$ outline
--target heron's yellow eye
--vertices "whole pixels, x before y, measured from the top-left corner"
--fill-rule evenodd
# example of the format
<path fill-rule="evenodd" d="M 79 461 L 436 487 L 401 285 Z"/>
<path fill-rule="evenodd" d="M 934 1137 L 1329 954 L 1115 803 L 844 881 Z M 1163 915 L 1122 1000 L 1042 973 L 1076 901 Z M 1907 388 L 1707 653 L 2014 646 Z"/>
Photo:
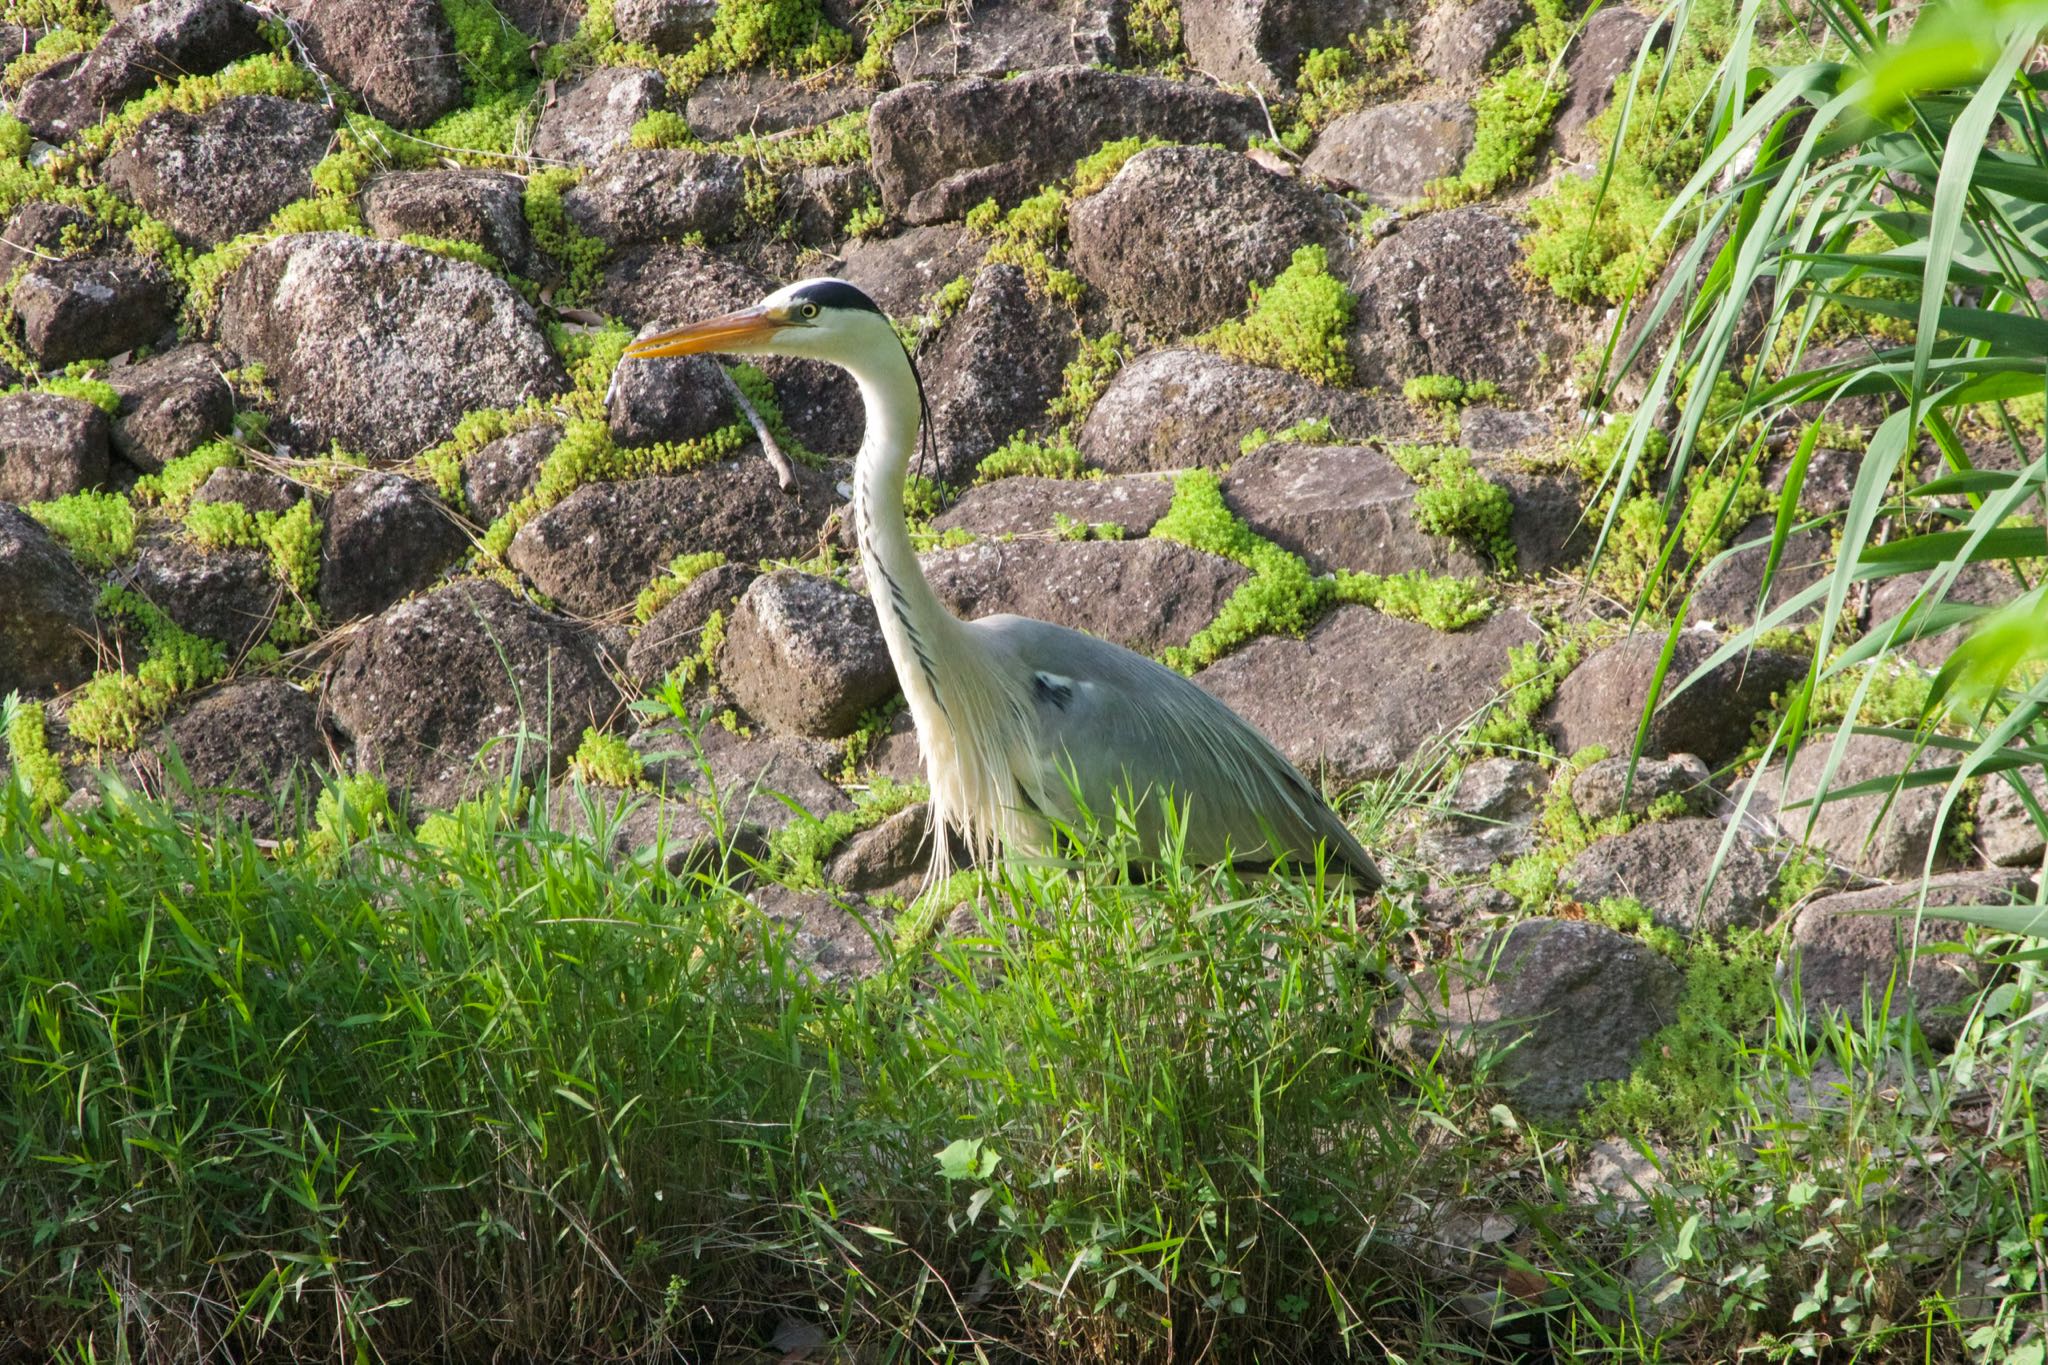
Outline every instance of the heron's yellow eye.
<path fill-rule="evenodd" d="M 801 316 L 807 319 L 813 319 L 817 317 L 819 313 L 819 306 L 813 303 L 806 303 L 800 308 Z"/>

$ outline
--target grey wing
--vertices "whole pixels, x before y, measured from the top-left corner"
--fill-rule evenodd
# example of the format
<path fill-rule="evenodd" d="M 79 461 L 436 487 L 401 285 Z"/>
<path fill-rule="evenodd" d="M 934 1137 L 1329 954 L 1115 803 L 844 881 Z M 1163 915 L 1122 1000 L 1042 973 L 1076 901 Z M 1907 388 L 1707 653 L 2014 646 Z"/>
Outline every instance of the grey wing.
<path fill-rule="evenodd" d="M 1105 817 L 1120 794 L 1127 800 L 1168 791 L 1186 814 L 1188 854 L 1198 862 L 1218 862 L 1227 856 L 1256 863 L 1267 850 L 1287 861 L 1309 862 L 1320 842 L 1332 863 L 1342 863 L 1372 888 L 1383 884 L 1377 865 L 1324 800 L 1272 744 L 1243 718 L 1179 673 L 1122 647 L 1073 630 L 1028 618 L 1002 615 L 969 623 L 996 656 L 1018 671 L 1031 702 L 1042 752 L 1071 775 L 1092 812 Z M 1039 801 L 1071 806 L 1065 772 L 1047 775 Z M 1139 806 L 1141 830 L 1154 839 L 1162 823 L 1156 794 Z M 1071 820 L 1077 812 L 1064 807 L 1049 813 Z"/>

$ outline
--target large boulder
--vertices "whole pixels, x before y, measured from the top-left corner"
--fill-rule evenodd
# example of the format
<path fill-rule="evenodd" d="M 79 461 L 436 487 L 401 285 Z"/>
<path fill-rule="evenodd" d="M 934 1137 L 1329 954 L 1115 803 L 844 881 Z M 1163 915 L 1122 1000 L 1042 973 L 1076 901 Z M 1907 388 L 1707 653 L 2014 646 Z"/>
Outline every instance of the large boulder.
<path fill-rule="evenodd" d="M 1985 982 L 1984 967 L 1972 953 L 1941 950 L 1964 939 L 1965 927 L 1957 921 L 1917 916 L 1922 887 L 1918 880 L 1822 897 L 1808 903 L 1798 916 L 1777 968 L 1782 989 L 1802 1002 L 1811 1016 L 1841 1010 L 1856 1020 L 1866 1006 L 1886 1005 L 1893 1019 L 1913 1011 L 1929 1040 L 1939 1045 L 1954 1041 L 1967 1006 Z M 2018 871 L 1951 873 L 1927 881 L 1924 904 L 1931 908 L 2019 903 L 2032 899 L 2033 881 Z"/>
<path fill-rule="evenodd" d="M 522 527 L 511 542 L 507 560 L 541 590 L 573 612 L 596 615 L 630 604 L 655 575 L 680 554 L 717 551 L 736 561 L 805 557 L 815 550 L 826 516 L 840 503 L 830 478 L 799 465 L 795 490 L 781 490 L 774 470 L 752 446 L 735 458 L 687 475 L 588 484 Z"/>
<path fill-rule="evenodd" d="M 1464 768 L 1438 810 L 1426 818 L 1416 852 L 1437 870 L 1455 876 L 1470 876 L 1523 855 L 1536 845 L 1535 821 L 1541 816 L 1549 780 L 1542 766 L 1528 760 L 1496 756 L 1473 761 Z"/>
<path fill-rule="evenodd" d="M 1944 866 L 1953 861 L 1939 818 L 1946 787 L 1938 784 L 1814 803 L 1825 779 L 1828 792 L 1954 761 L 1950 751 L 1927 748 L 1917 751 L 1909 743 L 1879 735 L 1852 735 L 1831 774 L 1826 770 L 1834 760 L 1832 739 L 1823 733 L 1808 738 L 1788 767 L 1779 763 L 1761 775 L 1760 791 L 1780 804 L 1778 823 L 1790 838 L 1809 839 L 1836 860 L 1868 876 L 1881 879 L 1913 877 L 1922 872 L 1932 851 L 1934 867 Z"/>
<path fill-rule="evenodd" d="M 559 426 L 547 424 L 530 427 L 489 443 L 462 462 L 462 488 L 471 516 L 482 526 L 495 522 L 536 485 L 543 465 L 564 433 Z"/>
<path fill-rule="evenodd" d="M 1351 343 L 1360 383 L 1398 389 L 1407 378 L 1432 374 L 1490 380 L 1520 400 L 1534 397 L 1561 382 L 1581 341 L 1579 318 L 1554 296 L 1525 282 L 1514 268 L 1527 230 L 1491 207 L 1478 206 L 1427 215 L 1407 223 L 1357 260 L 1350 280 L 1357 298 Z"/>
<path fill-rule="evenodd" d="M 1033 71 L 1009 80 L 980 77 L 948 84 L 918 83 L 883 95 L 871 109 L 872 164 L 886 208 L 914 225 L 958 217 L 987 198 L 1012 206 L 1106 142 L 1134 136 L 1241 147 L 1268 127 L 1258 101 L 1195 84 L 1070 66 Z"/>
<path fill-rule="evenodd" d="M 567 761 L 586 727 L 603 724 L 620 699 L 590 641 L 573 625 L 526 603 L 495 582 L 475 581 L 456 584 L 394 607 L 352 637 L 334 665 L 325 698 L 339 727 L 354 740 L 357 769 L 384 775 L 394 788 L 426 806 L 450 806 L 515 770 L 528 778 Z"/>
<path fill-rule="evenodd" d="M 591 165 L 611 151 L 628 145 L 633 126 L 642 118 L 665 105 L 666 85 L 656 72 L 636 67 L 601 68 L 559 89 L 539 119 L 531 148 L 534 156 L 545 161 Z"/>
<path fill-rule="evenodd" d="M 59 544 L 39 524 L 15 507 L 0 501 L 0 697 L 15 691 L 34 693 L 61 690 L 85 681 L 92 673 L 96 655 L 95 590 Z"/>
<path fill-rule="evenodd" d="M 1689 936 L 1706 937 L 1761 923 L 1768 910 L 1778 864 L 1740 833 L 1722 854 L 1725 827 L 1715 818 L 1689 818 L 1647 823 L 1625 833 L 1598 840 L 1576 857 L 1560 874 L 1560 886 L 1581 901 L 1632 898 L 1650 911 L 1654 922 Z"/>
<path fill-rule="evenodd" d="M 179 800 L 184 791 L 159 774 L 175 756 L 201 809 L 211 816 L 245 822 L 261 837 L 290 831 L 295 821 L 294 799 L 333 761 L 317 702 L 310 693 L 280 678 L 257 678 L 235 682 L 209 693 L 170 722 L 151 744 L 148 763 L 135 765 L 146 787 L 159 788 L 172 800 Z"/>
<path fill-rule="evenodd" d="M 1128 538 L 1144 537 L 1166 513 L 1171 503 L 1172 483 L 1154 474 L 1116 478 L 1065 479 L 1031 476 L 1010 477 L 973 487 L 931 522 L 935 531 L 965 530 L 978 536 L 1014 536 L 1054 533 L 1064 522 L 1089 527 L 1113 524 Z"/>
<path fill-rule="evenodd" d="M 1680 694 L 1676 688 L 1718 648 L 1719 640 L 1708 634 L 1687 631 L 1679 636 L 1664 683 L 1661 703 L 1644 738 L 1643 755 L 1694 754 L 1714 768 L 1735 758 L 1748 745 L 1751 723 L 1777 693 L 1806 671 L 1803 661 L 1779 651 L 1760 649 L 1726 660 Z M 1547 722 L 1565 755 L 1597 744 L 1616 756 L 1633 753 L 1643 709 L 1666 640 L 1660 633 L 1644 631 L 1586 658 L 1559 686 L 1547 713 Z"/>
<path fill-rule="evenodd" d="M 850 734 L 864 714 L 895 693 L 898 683 L 876 612 L 868 598 L 825 577 L 789 570 L 758 577 L 738 601 L 716 661 L 719 682 L 747 714 L 784 732 L 830 739 Z"/>
<path fill-rule="evenodd" d="M 130 465 L 145 471 L 159 471 L 166 462 L 187 455 L 203 442 L 230 429 L 235 410 L 235 394 L 222 374 L 225 364 L 213 347 L 196 343 L 162 352 L 138 363 L 113 370 L 107 379 L 120 398 L 112 424 L 112 446 Z"/>
<path fill-rule="evenodd" d="M 312 58 L 358 96 L 371 114 L 402 129 L 424 126 L 462 103 L 462 87 L 453 31 L 438 0 L 291 0 L 285 9 L 297 22 Z"/>
<path fill-rule="evenodd" d="M 281 207 L 313 194 L 311 169 L 329 150 L 335 126 L 334 112 L 324 107 L 270 96 L 252 95 L 233 97 L 197 115 L 169 107 L 149 116 L 102 166 L 102 176 L 109 185 L 193 244 L 211 246 L 264 225 Z"/>
<path fill-rule="evenodd" d="M 450 436 L 459 417 L 476 408 L 516 406 L 527 398 L 559 393 L 568 381 L 530 306 L 500 278 L 476 266 L 404 245 L 336 232 L 280 237 L 257 248 L 223 288 L 217 329 L 222 343 L 246 359 L 262 362 L 288 420 L 290 437 L 316 447 L 335 441 L 378 459 L 405 459 Z"/>
<path fill-rule="evenodd" d="M 1529 0 L 1476 0 L 1474 4 L 1441 8 L 1432 7 L 1421 21 L 1417 44 L 1423 69 L 1445 84 L 1464 90 L 1478 86 L 1493 58 L 1504 49 L 1509 38 L 1532 17 Z"/>
<path fill-rule="evenodd" d="M 965 307 L 946 326 L 924 371 L 929 375 L 925 388 L 937 455 L 936 479 L 955 484 L 969 483 L 982 459 L 1018 432 L 1043 425 L 1046 406 L 1060 391 L 1064 368 L 1075 349 L 1072 324 L 1057 307 L 1031 289 L 1023 273 L 1011 265 L 983 267 Z"/>
<path fill-rule="evenodd" d="M 638 361 L 620 366 L 613 377 L 606 405 L 607 425 L 615 444 L 628 448 L 699 439 L 733 421 L 738 415 L 718 362 L 709 356 L 684 356 Z"/>
<path fill-rule="evenodd" d="M 1259 534 L 1304 558 L 1317 573 L 1340 569 L 1386 574 L 1421 569 L 1437 574 L 1479 576 L 1487 572 L 1487 563 L 1459 540 L 1425 532 L 1416 524 L 1416 484 L 1382 452 L 1369 446 L 1310 446 L 1275 442 L 1234 463 L 1222 485 L 1227 503 Z"/>
<path fill-rule="evenodd" d="M 942 14 L 899 39 L 890 52 L 890 61 L 901 81 L 948 80 L 965 76 L 1001 76 L 1012 72 L 1067 65 L 1121 66 L 1120 13 L 1125 5 L 1107 0 L 980 0 L 967 23 L 947 22 Z"/>
<path fill-rule="evenodd" d="M 318 587 L 319 604 L 330 621 L 344 621 L 377 612 L 407 594 L 427 587 L 468 550 L 468 537 L 446 507 L 422 483 L 392 472 L 373 472 L 359 476 L 335 494 L 326 510 Z"/>
<path fill-rule="evenodd" d="M 1187 52 L 1194 67 L 1222 83 L 1252 85 L 1269 97 L 1291 94 L 1302 56 L 1311 49 L 1342 45 L 1349 35 L 1365 30 L 1385 12 L 1377 0 L 1183 0 L 1179 7 Z"/>
<path fill-rule="evenodd" d="M 956 224 L 935 224 L 911 228 L 892 236 L 859 239 L 847 244 L 833 273 L 862 289 L 884 312 L 903 320 L 918 312 L 936 291 L 958 277 L 972 277 L 982 262 L 986 245 Z"/>
<path fill-rule="evenodd" d="M 263 50 L 262 15 L 239 0 L 152 0 L 121 15 L 92 50 L 80 76 L 94 103 L 109 110 L 139 95 L 159 81 L 212 73 L 234 60 Z"/>
<path fill-rule="evenodd" d="M 1689 618 L 1730 629 L 1748 626 L 1757 620 L 1760 600 L 1766 613 L 1830 575 L 1837 555 L 1828 530 L 1817 528 L 1793 531 L 1786 538 L 1779 562 L 1773 567 L 1768 596 L 1764 592 L 1764 571 L 1768 564 L 1775 517 L 1765 513 L 1733 530 L 1725 557 L 1711 561 L 1701 573 L 1692 597 Z M 1800 626 L 1819 617 L 1820 603 L 1814 603 L 1778 623 L 1784 626 Z"/>
<path fill-rule="evenodd" d="M 1311 242 L 1337 248 L 1346 238 L 1345 218 L 1329 197 L 1300 180 L 1281 177 L 1236 153 L 1205 146 L 1150 149 L 1132 158 L 1107 186 L 1074 207 L 1069 220 L 1074 270 L 1103 293 L 1118 313 L 1170 336 L 1205 329 L 1243 312 L 1251 285 L 1268 281 L 1286 269 L 1296 248 Z"/>
<path fill-rule="evenodd" d="M 1603 6 L 1592 15 L 1574 41 L 1564 63 L 1568 91 L 1556 117 L 1556 133 L 1567 154 L 1576 159 L 1595 160 L 1607 150 L 1587 136 L 1588 125 L 1612 103 L 1616 79 L 1631 68 L 1644 49 L 1646 38 L 1652 50 L 1660 45 L 1667 27 L 1658 20 L 1623 6 Z M 1654 69 L 1645 74 L 1645 92 L 1653 85 L 1658 75 Z"/>
<path fill-rule="evenodd" d="M 1249 573 L 1238 563 L 1167 541 L 1150 540 L 1073 542 L 1050 540 L 986 541 L 929 555 L 923 566 L 935 592 L 949 609 L 966 619 L 1002 613 L 1028 616 L 1085 631 L 1149 656 L 1182 645 L 1209 623 Z"/>
<path fill-rule="evenodd" d="M 1675 1021 L 1685 981 L 1677 967 L 1642 943 L 1596 923 L 1539 918 L 1524 921 L 1492 935 L 1440 991 L 1434 984 L 1410 979 L 1399 1002 L 1381 1021 L 1390 1048 L 1421 1063 L 1440 1058 L 1468 1069 L 1482 1057 L 1497 1058 L 1492 1075 L 1519 1111 L 1549 1120 L 1568 1119 L 1589 1101 L 1592 1086 L 1629 1077 L 1646 1042 Z"/>
<path fill-rule="evenodd" d="M 78 360 L 111 356 L 157 340 L 175 321 L 179 290 L 169 274 L 146 257 L 119 255 L 40 262 L 18 275 L 11 296 L 26 348 L 40 366 L 54 369 Z"/>
<path fill-rule="evenodd" d="M 104 484 L 109 466 L 109 432 L 106 417 L 98 407 L 78 399 L 44 392 L 28 392 L 0 395 L 0 502 L 22 503 L 49 500 Z"/>
<path fill-rule="evenodd" d="M 1541 640 L 1541 631 L 1521 612 L 1504 612 L 1460 631 L 1445 633 L 1360 606 L 1342 606 L 1328 615 L 1303 637 L 1260 637 L 1197 675 L 1195 681 L 1244 716 L 1271 739 L 1294 765 L 1344 784 L 1384 776 L 1479 713 L 1497 693 L 1510 648 Z"/>
<path fill-rule="evenodd" d="M 205 549 L 181 535 L 161 535 L 145 540 L 126 579 L 126 585 L 149 600 L 179 627 L 201 637 L 223 643 L 231 660 L 239 657 L 266 637 L 282 594 L 267 553 L 263 549 L 236 547 Z"/>
<path fill-rule="evenodd" d="M 710 34 L 717 9 L 716 0 L 616 0 L 612 10 L 613 24 L 619 38 L 626 43 L 645 46 L 665 55 L 680 55 L 687 52 Z"/>
<path fill-rule="evenodd" d="M 740 159 L 716 153 L 660 149 L 619 149 L 606 156 L 585 179 L 564 195 L 563 206 L 570 219 L 582 230 L 614 247 L 661 242 L 695 234 L 714 240 L 733 235 L 742 211 L 745 187 Z"/>
<path fill-rule="evenodd" d="M 1363 193 L 1372 202 L 1392 209 L 1416 199 L 1431 181 L 1458 171 L 1473 144 L 1477 119 L 1470 104 L 1456 100 L 1393 102 L 1340 116 L 1322 131 L 1302 168 L 1310 174 Z"/>
<path fill-rule="evenodd" d="M 361 206 L 366 224 L 380 237 L 391 238 L 418 235 L 478 243 L 509 269 L 523 272 L 529 268 L 530 238 L 523 207 L 523 184 L 518 178 L 502 172 L 468 169 L 387 173 L 374 178 L 362 193 Z"/>
<path fill-rule="evenodd" d="M 1351 390 L 1327 388 L 1287 371 L 1259 367 L 1202 350 L 1172 349 L 1151 352 L 1126 364 L 1113 379 L 1082 426 L 1077 443 L 1090 465 L 1113 473 L 1223 467 L 1240 458 L 1240 440 L 1258 428 L 1274 433 L 1306 420 L 1326 419 L 1339 439 L 1401 433 L 1413 420 L 1405 404 L 1384 402 Z"/>
<path fill-rule="evenodd" d="M 823 123 L 868 105 L 874 91 L 856 83 L 823 81 L 816 77 L 794 77 L 760 68 L 711 75 L 698 83 L 688 95 L 683 112 L 693 135 L 707 142 L 725 141 L 746 134 L 763 136 Z"/>

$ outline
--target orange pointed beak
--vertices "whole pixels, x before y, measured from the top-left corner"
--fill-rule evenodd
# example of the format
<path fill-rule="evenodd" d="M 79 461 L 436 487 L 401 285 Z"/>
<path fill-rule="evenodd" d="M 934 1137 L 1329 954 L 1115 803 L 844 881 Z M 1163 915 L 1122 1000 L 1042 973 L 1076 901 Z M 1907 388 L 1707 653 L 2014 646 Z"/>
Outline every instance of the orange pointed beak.
<path fill-rule="evenodd" d="M 627 359 L 651 359 L 751 349 L 766 344 L 783 325 L 763 309 L 757 306 L 662 333 L 634 342 L 623 352 Z"/>

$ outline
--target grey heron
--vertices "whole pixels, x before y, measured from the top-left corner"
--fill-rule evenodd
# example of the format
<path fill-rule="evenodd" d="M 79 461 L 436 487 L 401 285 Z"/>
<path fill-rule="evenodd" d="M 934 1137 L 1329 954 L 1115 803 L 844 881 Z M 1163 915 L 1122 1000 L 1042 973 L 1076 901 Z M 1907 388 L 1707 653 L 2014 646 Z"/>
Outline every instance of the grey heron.
<path fill-rule="evenodd" d="M 1325 801 L 1267 739 L 1236 713 L 1181 674 L 1120 646 L 1059 625 L 1009 614 L 960 621 L 933 594 L 913 548 L 903 503 L 908 468 L 926 413 L 920 375 L 887 318 L 860 289 L 837 279 L 809 279 L 781 288 L 750 308 L 638 340 L 624 352 L 629 360 L 701 354 L 780 355 L 828 361 L 851 374 L 864 401 L 866 425 L 853 476 L 853 517 L 869 587 L 926 763 L 935 828 L 956 830 L 978 859 L 999 847 L 1043 849 L 1056 824 L 1077 827 L 1085 810 L 1103 816 L 1121 795 L 1135 816 L 1143 856 L 1155 855 L 1170 836 L 1165 808 L 1169 798 L 1182 815 L 1181 853 L 1192 862 L 1314 865 L 1320 852 L 1325 867 L 1367 893 L 1383 884 L 1375 862 Z"/>

